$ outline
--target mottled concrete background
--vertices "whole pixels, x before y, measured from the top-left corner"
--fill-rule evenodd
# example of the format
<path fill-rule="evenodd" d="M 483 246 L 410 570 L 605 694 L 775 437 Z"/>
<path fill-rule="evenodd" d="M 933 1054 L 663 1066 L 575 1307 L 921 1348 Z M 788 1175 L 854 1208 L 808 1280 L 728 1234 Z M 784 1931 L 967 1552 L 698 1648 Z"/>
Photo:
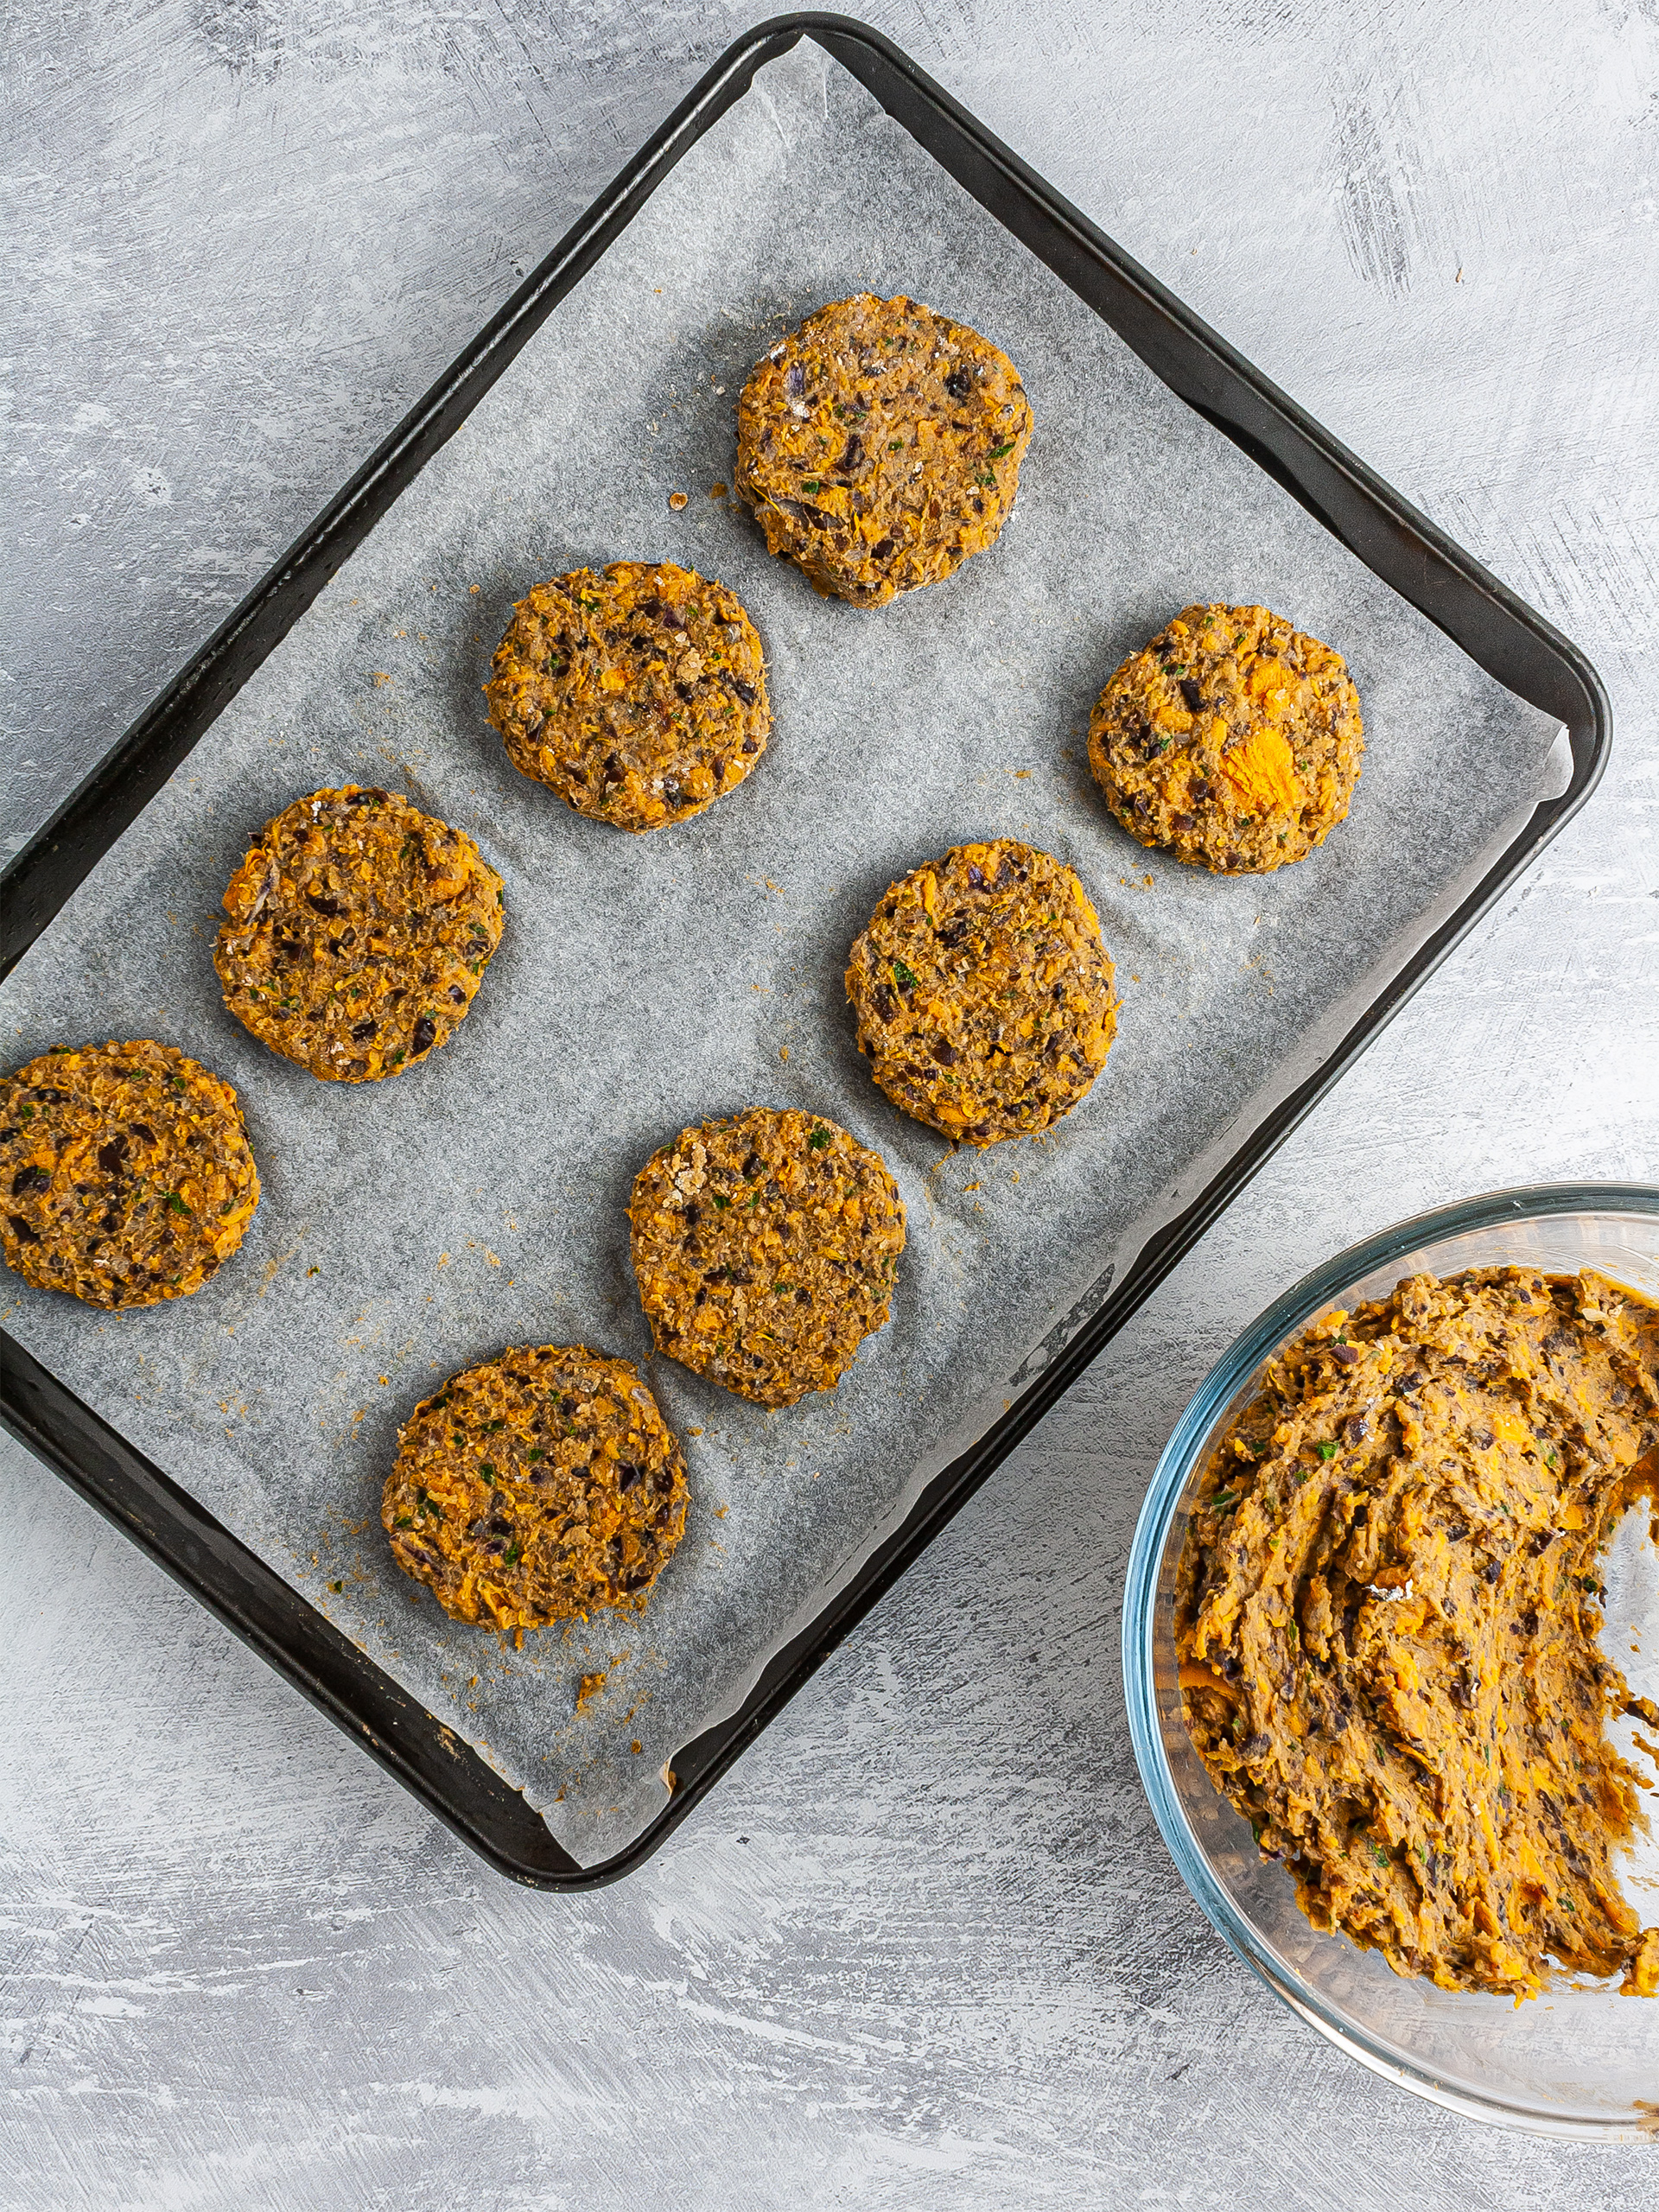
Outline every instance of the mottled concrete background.
<path fill-rule="evenodd" d="M 641 1877 L 571 1904 L 499 1882 L 69 1494 L 10 1446 L 0 1461 L 0 1674 L 9 1726 L 0 1839 L 0 1987 L 8 2043 L 0 2200 L 9 2208 L 623 2208 L 896 2207 L 1535 2208 L 1643 2202 L 1654 2159 L 1524 2141 L 1460 2122 L 1363 2075 L 1302 2028 L 1223 1951 L 1173 1873 L 1134 1776 L 1117 1680 L 1118 1601 L 1133 1517 L 1160 1444 L 1207 1363 L 1272 1293 L 1341 1243 L 1406 1212 L 1505 1181 L 1655 1174 L 1659 1160 L 1659 6 L 1655 0 L 889 0 L 873 18 L 1268 370 L 1590 651 L 1614 696 L 1618 742 L 1595 804 L 1440 974 L 1098 1365 Z M 15 844 L 41 821 L 758 7 L 227 0 L 13 5 L 0 28 L 8 117 L 0 246 L 10 279 L 13 400 L 4 553 L 5 836 Z"/>

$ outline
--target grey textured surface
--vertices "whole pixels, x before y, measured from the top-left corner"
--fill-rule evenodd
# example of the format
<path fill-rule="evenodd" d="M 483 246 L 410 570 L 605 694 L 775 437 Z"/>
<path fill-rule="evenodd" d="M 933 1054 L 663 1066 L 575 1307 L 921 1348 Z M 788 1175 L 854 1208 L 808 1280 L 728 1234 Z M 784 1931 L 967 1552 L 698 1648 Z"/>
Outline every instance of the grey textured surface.
<path fill-rule="evenodd" d="M 1473 1189 L 1532 1179 L 1654 1174 L 1659 1144 L 1656 590 L 1659 582 L 1659 17 L 1652 5 L 1529 0 L 1449 6 L 946 7 L 904 1 L 875 19 L 1255 359 L 1587 647 L 1612 690 L 1619 735 L 1599 798 L 666 1851 L 634 1882 L 572 1904 L 522 1895 L 492 1877 L 51 1478 L 6 1450 L 3 2007 L 10 2044 L 0 2199 L 10 2206 L 499 2206 L 803 2205 L 1602 2206 L 1651 2192 L 1648 2156 L 1516 2141 L 1407 2100 L 1323 2047 L 1224 1953 L 1172 1874 L 1132 1772 L 1117 1688 L 1116 1607 L 1133 1516 L 1161 1440 L 1207 1363 L 1275 1288 L 1364 1229 Z M 254 577 L 753 10 L 179 5 L 15 10 L 3 42 L 15 128 L 1 239 L 19 301 L 4 696 L 18 728 L 5 831 L 25 836 Z"/>

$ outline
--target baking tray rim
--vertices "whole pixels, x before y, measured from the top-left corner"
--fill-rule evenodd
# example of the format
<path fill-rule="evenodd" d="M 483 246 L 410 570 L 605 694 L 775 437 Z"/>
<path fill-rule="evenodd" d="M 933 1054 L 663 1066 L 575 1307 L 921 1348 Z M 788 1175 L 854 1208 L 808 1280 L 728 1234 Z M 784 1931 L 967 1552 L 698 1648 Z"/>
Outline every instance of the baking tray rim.
<path fill-rule="evenodd" d="M 771 18 L 735 39 L 632 159 L 0 875 L 0 978 L 10 971 L 363 538 L 692 145 L 748 88 L 757 71 L 807 36 L 843 65 L 952 176 L 1107 322 L 1173 391 L 1249 455 L 1363 563 L 1508 688 L 1566 726 L 1573 766 L 1564 789 L 1541 800 L 1482 878 L 1411 951 L 1375 998 L 1182 1209 L 1148 1237 L 1101 1304 L 981 1437 L 927 1483 L 910 1508 L 806 1627 L 770 1654 L 740 1707 L 677 1752 L 668 1804 L 621 1852 L 587 1866 L 563 1848 L 521 1795 L 173 1479 L 0 1330 L 0 1421 L 497 1869 L 527 1886 L 558 1891 L 600 1887 L 645 1861 L 1147 1299 L 1267 1160 L 1596 787 L 1611 745 L 1611 711 L 1597 671 L 1580 651 L 1331 435 L 1015 155 L 880 32 L 844 16 L 808 10 Z"/>

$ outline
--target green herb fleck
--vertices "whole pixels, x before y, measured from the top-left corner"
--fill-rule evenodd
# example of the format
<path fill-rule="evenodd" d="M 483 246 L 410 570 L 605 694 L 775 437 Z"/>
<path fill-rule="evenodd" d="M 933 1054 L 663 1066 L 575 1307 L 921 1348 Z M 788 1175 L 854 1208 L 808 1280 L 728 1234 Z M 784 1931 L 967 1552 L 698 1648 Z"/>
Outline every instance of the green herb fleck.
<path fill-rule="evenodd" d="M 191 1211 L 177 1192 L 170 1192 L 168 1196 L 168 1205 L 171 1210 L 181 1215 L 189 1215 Z"/>
<path fill-rule="evenodd" d="M 522 1555 L 522 1545 L 516 1540 L 509 1548 L 505 1556 L 505 1564 L 511 1566 L 517 1564 Z"/>
<path fill-rule="evenodd" d="M 820 1125 L 811 1131 L 808 1138 L 809 1149 L 821 1150 L 828 1147 L 831 1141 L 831 1131 Z"/>
<path fill-rule="evenodd" d="M 727 1210 L 729 1205 L 729 1199 L 724 1196 L 715 1192 L 712 1196 L 712 1202 L 717 1210 Z"/>
<path fill-rule="evenodd" d="M 328 1585 L 329 1589 L 336 1594 L 343 1592 L 343 1580 L 332 1580 Z"/>
<path fill-rule="evenodd" d="M 1004 457 L 1014 449 L 1015 440 L 1010 439 L 992 450 L 989 458 L 994 461 Z"/>
<path fill-rule="evenodd" d="M 1327 1461 L 1335 1456 L 1338 1448 L 1334 1442 L 1320 1443 L 1317 1447 L 1320 1459 Z"/>
<path fill-rule="evenodd" d="M 901 989 L 916 988 L 919 980 L 914 970 L 904 960 L 895 959 L 891 963 L 891 971 L 896 982 Z"/>

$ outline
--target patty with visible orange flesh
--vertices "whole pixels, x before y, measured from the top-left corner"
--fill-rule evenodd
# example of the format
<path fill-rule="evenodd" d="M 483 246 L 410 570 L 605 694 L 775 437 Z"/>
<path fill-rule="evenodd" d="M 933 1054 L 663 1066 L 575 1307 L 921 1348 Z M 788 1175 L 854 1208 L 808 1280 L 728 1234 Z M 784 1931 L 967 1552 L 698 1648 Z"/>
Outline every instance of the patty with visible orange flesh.
<path fill-rule="evenodd" d="M 1169 848 L 1179 860 L 1225 874 L 1266 873 L 1307 855 L 1348 812 L 1360 771 L 1363 730 L 1358 697 L 1341 656 L 1261 607 L 1188 606 L 1145 648 L 1123 662 L 1106 684 L 1090 717 L 1090 766 L 1118 821 L 1145 846 Z"/>
<path fill-rule="evenodd" d="M 794 562 L 820 593 L 871 607 L 946 576 L 997 538 L 1014 501 L 1033 417 L 1017 372 L 1006 355 L 972 329 L 901 295 L 885 301 L 865 292 L 824 307 L 774 348 L 752 373 L 739 401 L 736 487 L 762 524 L 770 552 Z"/>
<path fill-rule="evenodd" d="M 575 1346 L 515 1347 L 454 1376 L 416 1408 L 400 1433 L 400 1451 L 383 1490 L 382 1518 L 397 1565 L 430 1589 L 453 1618 L 514 1631 L 613 1606 L 640 1607 L 683 1535 L 688 1502 L 683 1456 L 652 1395 L 631 1362 Z"/>
<path fill-rule="evenodd" d="M 550 786 L 580 814 L 638 834 L 696 816 L 747 779 L 765 749 L 771 725 L 761 640 L 739 601 L 724 586 L 672 563 L 616 563 L 600 574 L 583 569 L 537 585 L 517 606 L 485 688 L 492 720 L 519 772 Z"/>
<path fill-rule="evenodd" d="M 324 1079 L 359 1083 L 395 1076 L 444 1044 L 467 1013 L 503 929 L 503 886 L 471 838 L 383 790 L 349 785 L 305 796 L 266 824 L 228 885 L 214 959 L 227 1008 L 268 1047 Z"/>
<path fill-rule="evenodd" d="M 259 1180 L 232 1086 L 172 1046 L 144 1040 L 54 1049 L 0 1080 L 0 1234 L 7 1262 L 36 1287 L 62 1291 L 104 1308 L 143 1306 L 195 1293 L 239 1245 L 259 1199 Z"/>
<path fill-rule="evenodd" d="M 845 985 L 874 1079 L 895 1105 L 949 1137 L 980 1146 L 1039 1131 L 1072 1109 L 1087 1093 L 1103 1065 L 1116 1025 L 1113 965 L 1103 946 L 1096 912 L 1074 871 L 1050 855 L 1012 839 L 957 848 L 892 887 L 852 948 Z"/>
<path fill-rule="evenodd" d="M 634 1273 L 658 1348 L 683 1364 L 766 1407 L 791 1405 L 810 1390 L 831 1389 L 853 1360 L 864 1337 L 886 1324 L 894 1272 L 905 1240 L 905 1211 L 895 1182 L 879 1156 L 823 1117 L 790 1109 L 754 1109 L 736 1116 L 688 1128 L 653 1155 L 635 1179 L 629 1206 Z"/>

